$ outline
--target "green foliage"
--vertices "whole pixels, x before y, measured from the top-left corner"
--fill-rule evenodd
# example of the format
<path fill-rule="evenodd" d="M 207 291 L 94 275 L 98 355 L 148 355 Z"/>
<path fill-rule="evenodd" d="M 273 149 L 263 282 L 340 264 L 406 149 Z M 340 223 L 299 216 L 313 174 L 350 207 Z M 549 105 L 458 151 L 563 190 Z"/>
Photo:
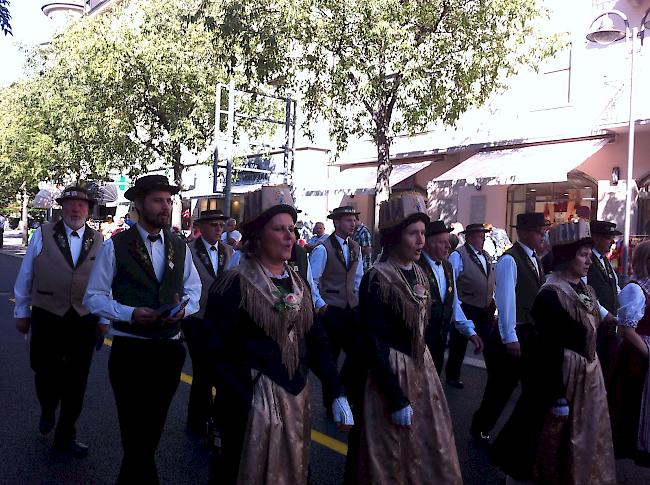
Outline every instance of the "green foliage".
<path fill-rule="evenodd" d="M 284 89 L 295 89 L 302 94 L 302 108 L 307 116 L 307 125 L 322 116 L 330 122 L 332 135 L 342 149 L 350 136 L 371 135 L 376 141 L 381 129 L 388 134 L 419 131 L 435 122 L 454 124 L 462 113 L 485 102 L 489 95 L 502 86 L 503 80 L 525 64 L 532 64 L 554 51 L 554 44 L 545 41 L 535 30 L 535 20 L 542 14 L 535 0 L 439 0 L 417 1 L 389 0 L 226 0 L 214 11 L 215 43 L 232 46 L 222 59 L 234 70 L 243 73 L 251 84 L 270 83 Z"/>
<path fill-rule="evenodd" d="M 13 35 L 12 31 L 11 22 L 11 15 L 9 11 L 9 7 L 10 1 L 8 0 L 0 0 L 0 30 L 2 30 L 5 35 Z"/>

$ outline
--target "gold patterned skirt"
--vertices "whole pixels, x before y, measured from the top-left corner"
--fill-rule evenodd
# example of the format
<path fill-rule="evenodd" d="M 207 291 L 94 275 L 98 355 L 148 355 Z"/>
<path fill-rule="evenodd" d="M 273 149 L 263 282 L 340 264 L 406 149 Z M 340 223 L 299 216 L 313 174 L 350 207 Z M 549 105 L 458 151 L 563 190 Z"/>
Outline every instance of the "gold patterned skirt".
<path fill-rule="evenodd" d="M 262 374 L 254 385 L 252 406 L 250 411 L 239 468 L 237 485 L 303 485 L 307 483 L 310 446 L 311 417 L 308 384 L 297 397 L 289 393 L 266 376 Z M 254 380 L 258 372 L 253 370 Z"/>
<path fill-rule="evenodd" d="M 597 357 L 590 363 L 585 357 L 565 348 L 563 365 L 564 381 L 571 414 L 566 418 L 558 418 L 549 413 L 545 420 L 539 443 L 535 470 L 536 482 L 542 484 L 570 484 L 583 485 L 616 484 L 616 471 L 607 398 L 601 367 Z"/>
<path fill-rule="evenodd" d="M 371 371 L 366 382 L 363 415 L 360 425 L 360 436 L 359 459 L 357 471 L 357 484 L 388 485 L 417 485 L 438 483 L 448 485 L 462 484 L 462 480 L 453 433 L 452 423 L 446 399 L 430 354 L 426 348 L 423 366 L 418 369 L 410 356 L 390 348 L 390 363 L 404 393 L 409 400 L 413 409 L 412 425 L 407 428 L 394 425 L 386 401 Z"/>

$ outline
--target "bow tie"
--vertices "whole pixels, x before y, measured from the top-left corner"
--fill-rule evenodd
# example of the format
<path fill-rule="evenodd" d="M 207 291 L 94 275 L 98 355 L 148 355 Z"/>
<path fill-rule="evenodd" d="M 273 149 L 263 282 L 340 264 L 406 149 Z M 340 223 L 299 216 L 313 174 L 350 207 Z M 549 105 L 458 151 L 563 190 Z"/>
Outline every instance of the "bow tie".
<path fill-rule="evenodd" d="M 156 234 L 158 235 L 147 235 L 147 239 L 153 243 L 153 242 L 160 241 L 162 238 L 160 234 Z"/>
<path fill-rule="evenodd" d="M 435 265 L 439 266 L 441 265 L 441 261 L 434 261 L 434 263 Z"/>
<path fill-rule="evenodd" d="M 71 237 L 75 237 L 78 238 L 80 237 L 77 231 L 72 231 L 71 233 Z"/>
<path fill-rule="evenodd" d="M 211 251 L 216 251 L 217 249 L 213 244 L 210 248 Z"/>

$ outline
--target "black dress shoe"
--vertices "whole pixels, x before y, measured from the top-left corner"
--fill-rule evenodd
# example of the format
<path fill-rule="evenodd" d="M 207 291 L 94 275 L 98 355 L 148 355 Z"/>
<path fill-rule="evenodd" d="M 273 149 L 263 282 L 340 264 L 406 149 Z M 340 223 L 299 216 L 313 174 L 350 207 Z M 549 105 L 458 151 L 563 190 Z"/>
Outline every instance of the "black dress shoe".
<path fill-rule="evenodd" d="M 484 433 L 480 431 L 472 431 L 471 434 L 472 437 L 474 442 L 477 446 L 486 448 L 489 446 L 490 438 L 488 433 Z"/>
<path fill-rule="evenodd" d="M 55 424 L 55 417 L 52 413 L 51 415 L 43 413 L 40 418 L 38 427 L 40 434 L 46 435 L 51 432 Z"/>
<path fill-rule="evenodd" d="M 85 444 L 76 440 L 72 440 L 65 443 L 59 443 L 55 442 L 54 447 L 57 451 L 69 453 L 75 456 L 82 457 L 87 455 L 88 451 L 88 445 Z"/>
<path fill-rule="evenodd" d="M 459 389 L 464 389 L 464 384 L 462 380 L 460 379 L 447 379 L 446 382 L 449 386 Z"/>

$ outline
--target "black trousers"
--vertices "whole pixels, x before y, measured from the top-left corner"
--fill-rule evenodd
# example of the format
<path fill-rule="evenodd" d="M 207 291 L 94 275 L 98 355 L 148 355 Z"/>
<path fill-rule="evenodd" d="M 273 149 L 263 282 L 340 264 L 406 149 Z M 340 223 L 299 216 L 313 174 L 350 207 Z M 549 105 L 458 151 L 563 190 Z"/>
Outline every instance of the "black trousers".
<path fill-rule="evenodd" d="M 441 375 L 444 363 L 444 354 L 451 325 L 448 323 L 443 323 L 440 321 L 432 322 L 429 325 L 427 332 L 429 336 L 427 340 L 434 365 L 439 376 Z"/>
<path fill-rule="evenodd" d="M 450 332 L 449 345 L 449 353 L 445 371 L 447 380 L 459 380 L 461 376 L 461 370 L 468 344 L 468 339 L 455 328 L 452 328 Z M 494 312 L 490 313 L 484 309 L 468 304 L 462 303 L 461 306 L 467 318 L 473 321 L 477 333 L 482 340 L 486 341 L 489 337 L 494 324 Z"/>
<path fill-rule="evenodd" d="M 85 393 L 88 375 L 96 339 L 95 332 L 97 319 L 92 314 L 81 318 L 72 307 L 62 318 L 39 307 L 33 307 L 31 321 L 30 364 L 35 373 L 36 392 L 43 414 L 53 416 L 60 402 L 60 412 L 55 434 L 55 442 L 65 444 L 76 437 L 75 424 L 81 412 Z"/>
<path fill-rule="evenodd" d="M 514 390 L 521 380 L 522 387 L 526 386 L 525 372 L 527 361 L 527 357 L 530 353 L 533 339 L 533 326 L 529 324 L 521 324 L 516 326 L 516 330 L 521 349 L 521 357 L 517 358 L 510 355 L 502 341 L 496 324 L 486 342 L 484 356 L 488 376 L 481 404 L 473 417 L 471 428 L 472 433 L 480 432 L 488 433 L 492 430 L 507 404 Z"/>
<path fill-rule="evenodd" d="M 194 431 L 203 433 L 207 432 L 207 426 L 211 417 L 212 409 L 212 384 L 209 373 L 209 355 L 208 346 L 209 332 L 204 319 L 190 317 L 182 321 L 182 330 L 192 363 L 192 381 L 188 406 L 187 419 L 187 427 Z"/>
<path fill-rule="evenodd" d="M 341 379 L 347 390 L 349 400 L 353 403 L 360 389 L 363 378 L 359 375 L 363 372 L 361 351 L 362 343 L 360 332 L 360 316 L 358 308 L 344 308 L 328 306 L 325 314 L 319 317 L 328 338 L 334 362 L 338 363 L 339 356 L 342 349 L 347 355 L 341 371 Z M 323 405 L 329 410 L 332 402 L 337 396 L 330 396 L 324 390 L 323 395 Z"/>
<path fill-rule="evenodd" d="M 180 376 L 185 357 L 185 348 L 179 340 L 140 339 L 114 336 L 108 365 L 110 381 L 115 396 L 123 449 L 123 459 L 118 478 L 118 484 L 127 485 L 135 484 L 148 485 L 159 483 L 155 459 L 155 455 L 166 419 L 170 404 L 179 384 Z"/>

